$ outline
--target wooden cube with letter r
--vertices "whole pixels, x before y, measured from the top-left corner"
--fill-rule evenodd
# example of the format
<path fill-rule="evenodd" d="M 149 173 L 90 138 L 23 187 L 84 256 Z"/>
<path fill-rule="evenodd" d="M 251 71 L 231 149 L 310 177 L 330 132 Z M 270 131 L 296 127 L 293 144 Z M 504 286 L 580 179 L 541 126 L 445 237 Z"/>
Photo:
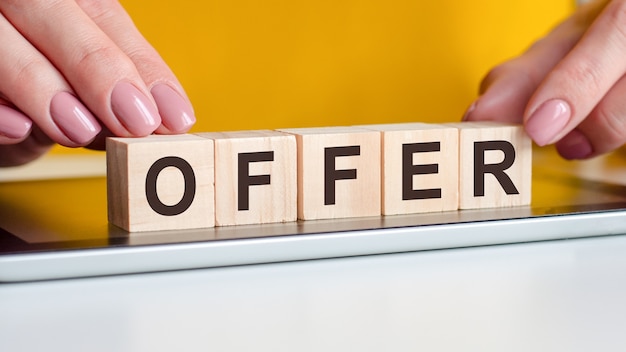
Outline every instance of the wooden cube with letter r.
<path fill-rule="evenodd" d="M 526 134 L 522 125 L 486 121 L 484 122 L 469 122 L 450 124 L 459 128 L 460 164 L 460 209 L 485 208 L 529 205 L 531 200 L 532 146 L 531 139 Z"/>
<path fill-rule="evenodd" d="M 214 226 L 214 174 L 213 145 L 212 141 L 193 135 L 155 135 L 142 138 L 107 138 L 107 180 L 108 216 L 111 223 L 130 232 L 180 229 L 201 228 Z"/>

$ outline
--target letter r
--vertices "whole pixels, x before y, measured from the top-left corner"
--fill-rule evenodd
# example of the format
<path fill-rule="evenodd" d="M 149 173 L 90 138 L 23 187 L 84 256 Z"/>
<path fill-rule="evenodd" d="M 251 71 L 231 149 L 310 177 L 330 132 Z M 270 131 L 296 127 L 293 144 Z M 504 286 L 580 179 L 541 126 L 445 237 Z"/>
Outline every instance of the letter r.
<path fill-rule="evenodd" d="M 508 195 L 519 194 L 519 192 L 508 175 L 504 172 L 514 164 L 516 156 L 514 147 L 510 142 L 502 140 L 496 140 L 494 141 L 486 141 L 474 142 L 474 197 L 480 197 L 485 195 L 485 181 L 484 177 L 487 172 L 493 174 L 504 190 Z M 498 149 L 504 153 L 504 160 L 496 164 L 485 164 L 485 151 L 493 151 Z"/>

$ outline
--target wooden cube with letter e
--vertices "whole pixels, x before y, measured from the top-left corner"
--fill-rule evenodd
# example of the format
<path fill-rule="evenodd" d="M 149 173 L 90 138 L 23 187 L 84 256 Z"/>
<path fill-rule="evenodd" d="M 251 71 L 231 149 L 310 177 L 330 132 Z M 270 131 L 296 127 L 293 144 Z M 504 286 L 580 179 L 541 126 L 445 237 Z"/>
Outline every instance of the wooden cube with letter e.
<path fill-rule="evenodd" d="M 486 121 L 484 122 L 469 122 L 449 124 L 459 128 L 460 164 L 460 209 L 500 207 L 528 205 L 531 199 L 532 149 L 532 141 L 526 134 L 522 125 Z"/>
<path fill-rule="evenodd" d="M 296 135 L 298 147 L 298 218 L 304 220 L 373 216 L 379 216 L 381 211 L 380 156 L 380 132 L 354 127 L 321 127 L 315 128 L 283 129 L 282 131 Z"/>
<path fill-rule="evenodd" d="M 218 132 L 199 133 L 198 136 L 210 139 L 214 142 L 216 171 L 215 176 L 216 198 L 216 226 L 223 226 L 297 221 L 297 157 L 295 136 L 289 134 L 267 130 L 250 131 Z"/>
<path fill-rule="evenodd" d="M 450 126 L 433 124 L 417 123 L 404 123 L 400 124 L 365 125 L 360 127 L 380 131 L 382 143 L 382 215 L 390 215 L 457 210 L 458 206 L 458 129 Z"/>
<path fill-rule="evenodd" d="M 213 141 L 192 135 L 180 135 L 174 136 L 154 135 L 143 138 L 107 138 L 107 189 L 109 222 L 130 232 L 214 227 L 214 186 Z"/>

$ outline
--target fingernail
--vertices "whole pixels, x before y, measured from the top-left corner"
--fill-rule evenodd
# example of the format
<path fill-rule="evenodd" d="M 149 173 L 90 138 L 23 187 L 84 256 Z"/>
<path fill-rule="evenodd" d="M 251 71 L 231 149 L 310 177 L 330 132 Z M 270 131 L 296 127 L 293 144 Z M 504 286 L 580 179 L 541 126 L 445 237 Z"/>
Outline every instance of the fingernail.
<path fill-rule="evenodd" d="M 50 109 L 50 113 L 53 120 L 62 132 L 72 141 L 78 144 L 83 145 L 94 139 L 101 130 L 100 126 L 95 118 L 92 114 L 78 99 L 68 92 L 59 92 L 52 98 Z"/>
<path fill-rule="evenodd" d="M 160 125 L 161 121 L 157 109 L 149 98 L 143 94 L 140 90 L 130 83 L 126 82 L 119 82 L 112 91 L 111 100 L 112 111 L 131 134 L 138 136 L 145 136 L 150 134 Z"/>
<path fill-rule="evenodd" d="M 13 139 L 22 139 L 28 134 L 32 126 L 32 121 L 27 116 L 12 108 L 4 105 L 0 105 L 0 135 Z"/>
<path fill-rule="evenodd" d="M 576 159 L 585 159 L 589 157 L 593 152 L 593 148 L 590 142 L 586 136 L 581 132 L 577 130 L 573 130 L 563 139 L 557 143 L 557 148 L 561 156 L 567 159 L 573 160 Z"/>
<path fill-rule="evenodd" d="M 526 131 L 529 135 L 538 145 L 543 146 L 554 143 L 556 137 L 568 123 L 571 117 L 571 111 L 570 107 L 565 101 L 558 99 L 554 99 L 548 101 L 543 104 L 530 116 L 525 125 Z"/>
<path fill-rule="evenodd" d="M 156 102 L 162 121 L 163 125 L 173 132 L 185 132 L 191 128 L 196 121 L 193 110 L 189 103 L 171 87 L 165 84 L 158 84 L 153 87 L 151 92 Z"/>
<path fill-rule="evenodd" d="M 477 101 L 474 101 L 469 107 L 466 111 L 462 119 L 462 121 L 467 121 L 469 118 L 472 112 L 476 109 L 477 103 Z"/>

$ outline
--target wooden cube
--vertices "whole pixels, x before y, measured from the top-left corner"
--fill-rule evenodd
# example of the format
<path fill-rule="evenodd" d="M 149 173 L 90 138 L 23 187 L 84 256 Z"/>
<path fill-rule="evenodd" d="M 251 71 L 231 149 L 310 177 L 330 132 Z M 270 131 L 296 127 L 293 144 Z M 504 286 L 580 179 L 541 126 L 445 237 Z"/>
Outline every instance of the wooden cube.
<path fill-rule="evenodd" d="M 459 128 L 460 154 L 460 209 L 502 207 L 526 205 L 530 204 L 531 192 L 532 152 L 532 142 L 525 132 L 523 126 L 496 122 L 465 122 L 451 125 Z"/>
<path fill-rule="evenodd" d="M 289 134 L 266 130 L 201 133 L 197 136 L 213 140 L 215 147 L 216 226 L 220 226 L 297 221 L 297 156 L 295 136 Z"/>
<path fill-rule="evenodd" d="M 318 128 L 285 129 L 280 131 L 295 134 L 298 146 L 298 218 L 304 220 L 374 216 L 379 216 L 381 212 L 380 156 L 381 157 L 379 132 L 353 127 L 324 127 Z"/>
<path fill-rule="evenodd" d="M 459 205 L 458 188 L 458 129 L 450 126 L 420 123 L 404 123 L 400 124 L 366 125 L 361 127 L 381 132 L 382 150 L 381 166 L 382 170 L 382 215 L 389 215 L 457 210 Z"/>
<path fill-rule="evenodd" d="M 107 189 L 109 222 L 130 232 L 214 227 L 214 180 L 213 146 L 212 141 L 197 136 L 189 135 L 167 136 L 156 135 L 143 138 L 107 138 Z"/>

